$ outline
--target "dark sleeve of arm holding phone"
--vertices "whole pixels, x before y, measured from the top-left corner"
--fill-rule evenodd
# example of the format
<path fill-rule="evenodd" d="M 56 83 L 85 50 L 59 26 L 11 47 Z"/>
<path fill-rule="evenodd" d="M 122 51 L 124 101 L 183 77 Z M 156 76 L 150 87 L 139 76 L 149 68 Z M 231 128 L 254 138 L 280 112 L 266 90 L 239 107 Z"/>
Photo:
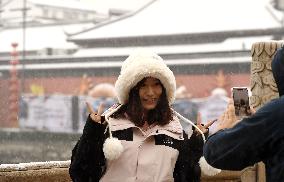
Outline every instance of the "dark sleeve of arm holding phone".
<path fill-rule="evenodd" d="M 233 128 L 221 130 L 214 134 L 210 136 L 205 144 L 204 149 L 204 156 L 209 164 L 217 168 L 228 170 L 240 170 L 244 168 L 252 165 L 260 161 L 265 159 L 266 155 L 267 147 L 269 143 L 273 137 L 274 132 L 277 127 L 277 120 L 274 111 L 279 108 L 275 107 L 275 102 L 271 102 L 262 108 L 256 113 L 252 116 L 244 119 L 235 126 Z"/>

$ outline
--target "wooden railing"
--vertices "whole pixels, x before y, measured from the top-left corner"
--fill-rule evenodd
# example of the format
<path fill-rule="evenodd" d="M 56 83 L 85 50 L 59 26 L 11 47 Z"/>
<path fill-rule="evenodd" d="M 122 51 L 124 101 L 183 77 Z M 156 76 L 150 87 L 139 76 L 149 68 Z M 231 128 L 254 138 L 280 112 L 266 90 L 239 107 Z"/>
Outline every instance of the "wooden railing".
<path fill-rule="evenodd" d="M 0 181 L 3 182 L 12 182 L 10 181 L 17 182 L 70 182 L 71 180 L 69 175 L 68 170 L 70 163 L 70 161 L 52 161 L 48 162 L 37 162 L 14 164 L 4 164 L 0 165 Z M 202 175 L 202 182 L 256 182 L 256 167 L 251 167 L 241 171 L 223 171 L 215 176 L 208 176 Z"/>
<path fill-rule="evenodd" d="M 4 164 L 0 165 L 0 181 L 3 182 L 70 182 L 71 180 L 69 176 L 68 170 L 70 163 L 70 161 L 53 161 L 49 162 L 33 162 L 29 163 L 11 164 Z"/>

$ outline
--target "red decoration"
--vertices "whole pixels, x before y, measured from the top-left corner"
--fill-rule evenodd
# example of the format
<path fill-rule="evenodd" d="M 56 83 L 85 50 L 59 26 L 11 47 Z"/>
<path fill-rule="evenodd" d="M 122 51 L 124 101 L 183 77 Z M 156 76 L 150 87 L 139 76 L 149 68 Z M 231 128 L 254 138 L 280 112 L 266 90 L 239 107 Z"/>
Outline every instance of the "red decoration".
<path fill-rule="evenodd" d="M 18 122 L 19 104 L 19 90 L 18 75 L 17 66 L 19 63 L 18 57 L 18 53 L 16 49 L 18 45 L 17 43 L 12 43 L 13 50 L 11 53 L 11 58 L 10 63 L 11 67 L 10 74 L 10 82 L 9 89 L 10 93 L 9 98 L 9 127 L 18 127 Z"/>

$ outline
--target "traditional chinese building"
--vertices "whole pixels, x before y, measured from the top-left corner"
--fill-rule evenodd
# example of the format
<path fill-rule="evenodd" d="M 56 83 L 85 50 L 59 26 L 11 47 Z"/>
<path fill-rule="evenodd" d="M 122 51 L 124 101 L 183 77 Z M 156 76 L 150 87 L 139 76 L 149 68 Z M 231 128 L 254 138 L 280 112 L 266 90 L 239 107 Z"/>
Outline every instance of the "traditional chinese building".
<path fill-rule="evenodd" d="M 278 15 L 276 10 L 270 5 L 268 0 L 252 0 L 248 2 L 244 0 L 243 4 L 238 1 L 228 1 L 224 0 L 206 1 L 207 5 L 201 4 L 205 2 L 181 0 L 177 2 L 172 0 L 153 0 L 136 11 L 128 13 L 114 20 L 103 22 L 79 32 L 68 34 L 68 41 L 77 46 L 78 50 L 72 54 L 63 56 L 27 57 L 18 66 L 22 92 L 27 93 L 31 92 L 31 85 L 43 89 L 45 94 L 61 93 L 66 94 L 78 94 L 83 75 L 87 75 L 96 84 L 102 82 L 114 83 L 118 75 L 122 62 L 132 50 L 139 48 L 144 49 L 151 49 L 161 56 L 173 71 L 176 76 L 178 86 L 184 85 L 194 98 L 208 96 L 211 90 L 220 85 L 228 91 L 233 86 L 249 86 L 251 55 L 250 50 L 252 43 L 260 41 L 269 41 L 283 36 L 283 29 L 277 19 Z M 0 64 L 0 107 L 5 108 L 8 91 L 9 65 L 9 59 L 1 59 Z M 5 109 L 1 109 L 1 120 L 5 120 Z"/>

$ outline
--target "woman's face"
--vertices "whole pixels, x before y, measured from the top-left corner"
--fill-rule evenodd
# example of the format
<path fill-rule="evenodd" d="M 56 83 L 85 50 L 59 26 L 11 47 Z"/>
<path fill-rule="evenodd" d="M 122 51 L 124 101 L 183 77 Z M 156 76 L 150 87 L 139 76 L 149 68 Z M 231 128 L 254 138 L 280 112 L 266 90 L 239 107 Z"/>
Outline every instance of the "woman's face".
<path fill-rule="evenodd" d="M 155 108 L 156 107 L 160 97 L 162 93 L 162 86 L 159 80 L 155 78 L 149 77 L 147 77 L 142 84 L 139 89 L 139 95 L 142 106 L 145 110 L 150 110 Z"/>

